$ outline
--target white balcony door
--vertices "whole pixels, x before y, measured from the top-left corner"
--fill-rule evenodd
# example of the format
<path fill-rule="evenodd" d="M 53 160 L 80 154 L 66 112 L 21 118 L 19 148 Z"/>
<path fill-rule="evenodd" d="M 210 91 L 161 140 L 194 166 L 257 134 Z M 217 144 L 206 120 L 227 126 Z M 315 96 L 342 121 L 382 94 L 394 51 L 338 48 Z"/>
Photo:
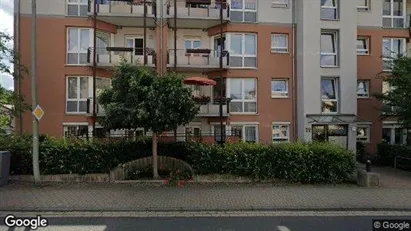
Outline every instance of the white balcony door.
<path fill-rule="evenodd" d="M 143 49 L 144 43 L 144 39 L 140 37 L 127 37 L 126 40 L 126 46 L 134 49 L 133 54 L 136 56 L 142 56 L 144 53 Z"/>

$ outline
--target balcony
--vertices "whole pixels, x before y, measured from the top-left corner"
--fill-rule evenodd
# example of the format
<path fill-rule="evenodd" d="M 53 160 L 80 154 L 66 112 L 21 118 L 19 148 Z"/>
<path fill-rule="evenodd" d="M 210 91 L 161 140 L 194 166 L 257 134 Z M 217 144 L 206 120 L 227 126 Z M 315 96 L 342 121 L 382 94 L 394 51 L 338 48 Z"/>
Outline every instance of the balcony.
<path fill-rule="evenodd" d="M 220 105 L 216 103 L 211 103 L 211 102 L 205 105 L 202 105 L 201 104 L 199 113 L 196 115 L 199 117 L 220 117 Z M 223 104 L 223 117 L 228 117 L 229 115 L 229 107 L 227 104 Z"/>
<path fill-rule="evenodd" d="M 97 20 L 103 21 L 114 25 L 128 27 L 144 27 L 144 7 L 143 0 L 97 0 L 97 5 L 96 10 L 97 16 Z M 155 18 L 156 12 L 155 1 L 147 0 L 146 2 L 147 14 L 146 27 L 155 27 L 155 23 L 153 19 Z M 89 11 L 88 16 L 94 16 L 94 10 L 95 0 L 89 0 Z"/>
<path fill-rule="evenodd" d="M 138 65 L 144 65 L 144 56 L 143 49 L 132 48 L 118 47 L 108 47 L 106 48 L 97 48 L 96 63 L 97 67 L 106 68 L 112 68 L 117 65 L 123 60 L 127 61 L 129 63 L 134 63 Z M 155 51 L 151 48 L 147 48 L 147 66 L 151 67 L 155 67 L 156 55 Z M 90 48 L 88 54 L 88 62 L 91 66 L 93 63 L 93 55 L 92 48 Z"/>
<path fill-rule="evenodd" d="M 176 67 L 177 71 L 202 72 L 218 71 L 220 68 L 219 52 L 207 49 L 179 49 L 175 50 L 171 48 L 168 52 L 167 67 L 173 68 L 175 64 L 175 52 L 177 57 Z M 223 68 L 227 69 L 229 65 L 229 53 L 223 50 Z"/>
<path fill-rule="evenodd" d="M 177 28 L 194 29 L 205 29 L 221 24 L 220 13 L 221 3 L 217 2 L 213 2 L 213 3 L 209 0 L 189 0 L 181 2 L 177 1 L 176 5 L 177 11 L 176 17 L 177 19 Z M 171 0 L 167 6 L 167 16 L 170 22 L 170 27 L 172 28 L 176 27 L 175 16 L 175 11 L 174 2 L 175 1 Z M 223 23 L 229 22 L 229 14 L 230 12 L 228 3 L 223 2 L 223 11 L 222 17 Z"/>

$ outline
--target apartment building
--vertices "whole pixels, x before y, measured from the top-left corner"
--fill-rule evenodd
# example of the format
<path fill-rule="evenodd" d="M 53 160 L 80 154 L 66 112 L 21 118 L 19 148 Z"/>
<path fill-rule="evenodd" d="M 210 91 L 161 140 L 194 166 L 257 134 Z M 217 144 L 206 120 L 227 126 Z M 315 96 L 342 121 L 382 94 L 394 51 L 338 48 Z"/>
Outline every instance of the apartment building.
<path fill-rule="evenodd" d="M 201 135 L 207 133 L 219 134 L 221 120 L 225 133 L 240 134 L 243 141 L 268 143 L 277 142 L 324 140 L 335 142 L 354 151 L 357 141 L 364 142 L 370 152 L 375 152 L 377 144 L 383 139 L 393 143 L 407 142 L 407 131 L 399 128 L 394 120 L 380 121 L 378 108 L 383 105 L 372 97 L 372 93 L 390 89 L 377 75 L 383 71 L 389 71 L 389 57 L 405 52 L 410 35 L 407 13 L 411 5 L 411 0 L 355 0 L 351 1 L 331 0 L 166 0 L 147 1 L 79 0 L 37 0 L 38 99 L 40 104 L 46 113 L 40 123 L 40 132 L 60 137 L 69 134 L 87 134 L 93 131 L 93 115 L 101 116 L 105 113 L 96 100 L 95 114 L 93 100 L 101 90 L 110 86 L 110 78 L 113 68 L 122 58 L 154 68 L 159 72 L 176 71 L 188 77 L 200 77 L 214 79 L 218 84 L 214 86 L 193 86 L 194 94 L 210 96 L 210 102 L 202 106 L 197 118 L 189 124 L 178 129 L 178 133 Z M 30 68 L 31 2 L 15 0 L 16 29 L 15 36 L 15 47 L 21 53 L 22 63 Z M 31 113 L 26 113 L 15 123 L 18 128 L 25 132 L 31 131 Z M 30 101 L 30 78 L 24 78 L 16 88 Z M 229 98 L 230 102 L 223 105 L 223 116 L 220 115 L 219 104 L 221 97 Z M 101 136 L 105 134 L 104 128 L 96 125 L 94 135 Z M 220 66 L 220 54 L 223 58 Z"/>

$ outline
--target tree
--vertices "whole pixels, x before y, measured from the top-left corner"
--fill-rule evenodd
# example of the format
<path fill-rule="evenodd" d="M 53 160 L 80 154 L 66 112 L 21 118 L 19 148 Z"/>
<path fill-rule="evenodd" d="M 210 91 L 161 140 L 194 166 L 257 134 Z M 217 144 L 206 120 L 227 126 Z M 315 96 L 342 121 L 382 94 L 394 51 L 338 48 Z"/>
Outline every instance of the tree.
<path fill-rule="evenodd" d="M 22 78 L 21 77 L 23 73 L 27 73 L 27 69 L 21 64 L 18 54 L 12 49 L 10 44 L 12 37 L 3 32 L 0 32 L 0 74 L 13 76 L 14 79 Z M 0 105 L 13 105 L 11 111 L 4 110 L 0 110 L 0 133 L 4 131 L 4 127 L 10 123 L 10 116 L 17 116 L 26 110 L 29 109 L 29 105 L 26 104 L 23 96 L 16 92 L 6 89 L 0 85 Z M 16 71 L 14 73 L 13 65 Z"/>
<path fill-rule="evenodd" d="M 112 80 L 112 87 L 102 92 L 98 100 L 105 110 L 105 116 L 101 118 L 99 122 L 107 129 L 130 129 L 143 128 L 147 131 L 152 131 L 153 167 L 153 177 L 158 179 L 157 160 L 157 145 L 158 137 L 162 132 L 175 130 L 178 126 L 186 124 L 193 120 L 199 110 L 199 105 L 193 101 L 191 89 L 184 86 L 183 81 L 183 77 L 173 72 L 169 72 L 164 75 L 159 75 L 152 70 L 145 67 L 129 64 L 123 61 L 120 65 L 115 68 L 114 74 Z"/>
<path fill-rule="evenodd" d="M 383 107 L 381 109 L 381 120 L 390 117 L 395 117 L 400 125 L 405 128 L 411 128 L 411 106 L 410 102 L 411 96 L 411 58 L 403 56 L 397 58 L 392 61 L 392 72 L 387 74 L 382 77 L 384 82 L 389 86 L 389 91 L 381 93 L 374 94 L 377 99 L 383 103 Z"/>

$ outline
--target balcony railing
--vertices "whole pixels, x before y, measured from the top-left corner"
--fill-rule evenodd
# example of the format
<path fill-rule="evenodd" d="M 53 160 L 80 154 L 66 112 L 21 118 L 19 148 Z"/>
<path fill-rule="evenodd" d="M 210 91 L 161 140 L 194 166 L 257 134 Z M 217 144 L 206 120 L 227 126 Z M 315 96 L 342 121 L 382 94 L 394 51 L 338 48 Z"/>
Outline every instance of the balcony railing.
<path fill-rule="evenodd" d="M 220 13 L 221 3 L 210 3 L 210 1 L 203 1 L 199 2 L 199 1 L 191 3 L 190 1 L 177 1 L 177 18 L 190 18 L 188 17 L 206 19 L 210 18 L 214 19 L 216 18 L 220 18 Z M 228 3 L 223 2 L 222 7 L 223 5 L 223 18 L 229 18 L 230 14 L 230 7 Z M 171 0 L 167 6 L 167 15 L 171 16 L 175 16 L 174 7 L 174 1 Z"/>
<path fill-rule="evenodd" d="M 137 16 L 144 16 L 144 0 L 97 0 L 97 7 L 96 9 L 97 13 L 106 14 L 129 15 L 129 14 Z M 147 16 L 151 17 L 156 15 L 156 6 L 155 1 L 147 0 L 146 2 L 147 12 Z M 94 14 L 94 0 L 89 0 L 89 12 Z"/>
<path fill-rule="evenodd" d="M 115 47 L 109 47 L 105 48 L 97 48 L 96 51 L 97 51 L 96 60 L 97 66 L 108 67 L 117 65 L 123 60 L 124 60 L 130 63 L 135 63 L 140 65 L 144 65 L 144 53 L 142 48 L 137 48 Z M 156 54 L 153 48 L 146 48 L 147 60 L 147 66 L 151 66 L 155 65 L 156 61 Z M 93 60 L 93 55 L 92 48 L 89 48 L 88 55 L 88 63 L 92 64 Z"/>
<path fill-rule="evenodd" d="M 168 52 L 168 62 L 169 66 L 173 66 L 175 63 L 175 59 L 174 55 L 177 51 L 177 67 L 191 67 L 196 68 L 200 67 L 205 68 L 219 68 L 220 64 L 219 61 L 220 52 L 218 51 L 206 49 L 179 49 L 175 50 L 171 48 Z M 229 53 L 223 50 L 223 67 L 228 67 L 229 63 Z"/>

